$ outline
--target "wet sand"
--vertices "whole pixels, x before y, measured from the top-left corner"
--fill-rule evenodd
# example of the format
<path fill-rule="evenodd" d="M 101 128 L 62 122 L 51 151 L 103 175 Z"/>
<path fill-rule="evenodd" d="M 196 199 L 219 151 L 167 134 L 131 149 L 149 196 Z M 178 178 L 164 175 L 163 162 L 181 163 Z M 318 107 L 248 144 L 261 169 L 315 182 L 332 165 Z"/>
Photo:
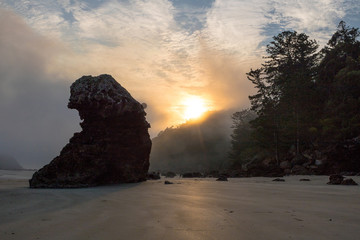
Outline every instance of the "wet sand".
<path fill-rule="evenodd" d="M 146 239 L 169 240 L 184 239 L 188 240 L 199 239 L 278 239 L 318 239 L 360 239 L 360 186 L 337 186 L 325 185 L 329 178 L 325 176 L 297 176 L 285 177 L 285 182 L 272 182 L 272 178 L 251 178 L 231 179 L 227 182 L 217 182 L 213 179 L 167 179 L 175 183 L 165 186 L 164 179 L 134 184 L 128 184 L 80 189 L 28 189 L 28 179 L 32 172 L 22 172 L 0 171 L 0 239 L 80 239 Z M 299 178 L 310 178 L 311 182 L 300 182 Z M 360 177 L 352 177 L 356 182 L 360 183 Z"/>

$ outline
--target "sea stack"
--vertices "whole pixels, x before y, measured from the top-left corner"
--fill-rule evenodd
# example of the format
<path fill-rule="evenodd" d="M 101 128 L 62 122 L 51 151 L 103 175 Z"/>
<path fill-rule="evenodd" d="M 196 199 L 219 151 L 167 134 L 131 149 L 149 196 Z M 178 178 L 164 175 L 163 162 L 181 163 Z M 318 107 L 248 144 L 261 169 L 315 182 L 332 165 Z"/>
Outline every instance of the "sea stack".
<path fill-rule="evenodd" d="M 81 120 L 82 131 L 74 135 L 56 158 L 34 174 L 30 182 L 30 188 L 71 188 L 95 186 L 109 184 L 138 182 L 146 180 L 149 166 L 149 158 L 151 147 L 151 141 L 148 131 L 150 125 L 146 120 L 144 106 L 134 99 L 127 90 L 120 85 L 112 76 L 104 74 L 96 77 L 84 76 L 74 82 L 70 88 L 71 94 L 67 108 L 78 110 Z"/>

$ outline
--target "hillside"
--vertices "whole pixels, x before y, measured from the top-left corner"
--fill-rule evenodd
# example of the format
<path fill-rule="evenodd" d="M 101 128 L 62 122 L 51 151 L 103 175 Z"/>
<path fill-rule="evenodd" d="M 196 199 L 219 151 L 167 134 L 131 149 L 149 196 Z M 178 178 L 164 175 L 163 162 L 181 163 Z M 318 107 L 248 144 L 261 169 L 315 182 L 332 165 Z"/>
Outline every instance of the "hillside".
<path fill-rule="evenodd" d="M 231 112 L 225 111 L 219 112 L 209 112 L 204 121 L 189 121 L 177 127 L 168 128 L 161 132 L 152 140 L 153 144 L 150 159 L 150 171 L 173 171 L 178 173 L 194 171 L 208 171 L 222 169 L 227 166 L 228 153 L 230 146 L 231 120 Z"/>

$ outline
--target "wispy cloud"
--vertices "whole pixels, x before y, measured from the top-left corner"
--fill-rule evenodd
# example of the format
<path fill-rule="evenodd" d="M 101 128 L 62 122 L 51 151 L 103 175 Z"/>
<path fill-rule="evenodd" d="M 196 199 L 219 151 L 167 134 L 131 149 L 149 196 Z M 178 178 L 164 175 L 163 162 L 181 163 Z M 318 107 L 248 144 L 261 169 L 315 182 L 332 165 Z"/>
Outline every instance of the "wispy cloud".
<path fill-rule="evenodd" d="M 319 40 L 321 44 L 325 44 L 333 30 L 334 30 L 339 22 L 351 9 L 345 4 L 347 0 L 321 0 L 313 1 L 309 0 L 299 1 L 294 0 L 288 1 L 274 0 L 270 2 L 271 7 L 268 16 L 271 16 L 272 23 L 279 24 L 284 29 L 292 29 L 300 32 L 304 32 Z"/>

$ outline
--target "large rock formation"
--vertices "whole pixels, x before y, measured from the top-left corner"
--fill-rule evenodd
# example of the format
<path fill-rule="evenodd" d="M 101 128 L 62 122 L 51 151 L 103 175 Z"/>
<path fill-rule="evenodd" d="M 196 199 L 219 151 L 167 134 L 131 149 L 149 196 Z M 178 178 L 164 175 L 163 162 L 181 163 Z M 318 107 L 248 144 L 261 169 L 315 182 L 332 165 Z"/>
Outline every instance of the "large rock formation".
<path fill-rule="evenodd" d="M 59 156 L 34 174 L 30 182 L 30 188 L 63 188 L 86 187 L 107 184 L 137 182 L 146 180 L 149 163 L 149 156 L 151 148 L 151 141 L 148 132 L 149 124 L 145 118 L 144 106 L 138 102 L 118 83 L 109 75 L 101 75 L 96 77 L 84 76 L 74 82 L 71 86 L 71 94 L 68 105 L 69 109 L 77 109 L 82 120 L 80 124 L 83 130 L 79 133 L 75 133 L 68 143 L 62 150 Z"/>

